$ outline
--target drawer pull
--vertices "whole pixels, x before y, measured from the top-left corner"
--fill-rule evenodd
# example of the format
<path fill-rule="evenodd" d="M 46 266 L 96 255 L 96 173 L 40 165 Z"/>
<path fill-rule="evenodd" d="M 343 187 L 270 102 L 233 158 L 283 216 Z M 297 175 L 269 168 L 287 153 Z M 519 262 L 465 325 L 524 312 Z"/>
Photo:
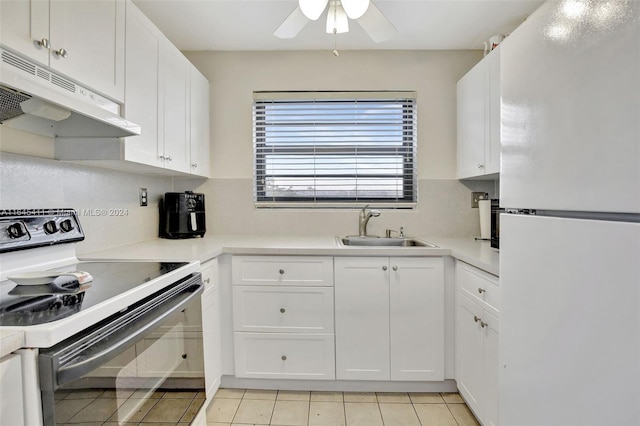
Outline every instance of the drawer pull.
<path fill-rule="evenodd" d="M 480 288 L 478 288 L 478 293 L 482 294 L 482 293 L 486 292 L 486 289 Z"/>
<path fill-rule="evenodd" d="M 382 269 L 384 271 L 388 270 L 387 269 L 387 266 L 383 266 Z"/>
<path fill-rule="evenodd" d="M 287 357 L 284 355 L 280 358 L 284 361 L 286 361 Z"/>
<path fill-rule="evenodd" d="M 283 313 L 285 313 L 285 309 L 284 308 L 280 308 L 280 312 Z"/>
<path fill-rule="evenodd" d="M 284 269 L 280 269 L 279 272 L 280 275 L 283 275 L 285 273 Z"/>
<path fill-rule="evenodd" d="M 393 271 L 397 271 L 398 269 L 398 267 L 396 266 L 394 266 L 392 267 Z"/>
<path fill-rule="evenodd" d="M 203 279 L 204 283 L 209 284 L 210 282 L 210 278 L 206 278 L 204 281 Z"/>
<path fill-rule="evenodd" d="M 474 315 L 474 322 L 478 323 L 476 322 L 481 321 L 481 318 L 476 315 Z"/>
<path fill-rule="evenodd" d="M 187 359 L 187 354 L 182 354 L 181 358 L 182 356 L 182 359 Z"/>
<path fill-rule="evenodd" d="M 489 326 L 487 325 L 489 324 L 482 321 L 480 321 L 480 324 L 483 329 L 485 326 Z"/>

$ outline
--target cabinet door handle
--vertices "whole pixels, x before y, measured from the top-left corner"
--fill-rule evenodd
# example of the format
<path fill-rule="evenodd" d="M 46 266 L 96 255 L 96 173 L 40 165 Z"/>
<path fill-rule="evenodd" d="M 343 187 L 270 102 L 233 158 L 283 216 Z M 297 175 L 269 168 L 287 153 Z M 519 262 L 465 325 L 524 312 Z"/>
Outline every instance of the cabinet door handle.
<path fill-rule="evenodd" d="M 210 282 L 210 278 L 205 278 L 207 279 L 203 280 L 203 282 L 209 284 Z"/>
<path fill-rule="evenodd" d="M 481 319 L 481 318 L 476 315 L 474 315 L 474 322 L 476 322 L 476 323 L 482 320 Z"/>
<path fill-rule="evenodd" d="M 192 165 L 190 165 L 194 168 L 197 168 L 198 166 L 197 161 L 196 163 L 192 163 Z"/>
<path fill-rule="evenodd" d="M 393 266 L 392 268 L 395 272 L 396 270 L 397 272 L 398 268 L 397 266 Z"/>
<path fill-rule="evenodd" d="M 50 43 L 48 39 L 47 38 L 43 38 L 40 40 L 36 40 L 36 42 L 39 46 L 44 48 L 46 49 L 50 49 Z"/>
<path fill-rule="evenodd" d="M 477 164 L 477 167 L 480 169 L 484 168 L 484 164 L 479 164 L 481 163 Z"/>
<path fill-rule="evenodd" d="M 482 293 L 486 292 L 486 290 L 482 288 L 478 288 L 478 293 L 482 294 Z"/>
<path fill-rule="evenodd" d="M 288 358 L 284 355 L 280 358 L 284 361 L 288 360 L 286 359 Z"/>
<path fill-rule="evenodd" d="M 166 159 L 166 160 L 171 161 L 172 161 L 172 157 L 171 156 L 167 156 Z"/>
<path fill-rule="evenodd" d="M 480 324 L 483 329 L 485 326 L 489 326 L 487 325 L 489 324 L 482 321 L 480 321 Z"/>
<path fill-rule="evenodd" d="M 387 266 L 383 266 L 382 269 L 383 271 L 387 271 L 388 267 L 387 269 Z"/>
<path fill-rule="evenodd" d="M 286 311 L 285 308 L 280 308 L 280 312 L 283 313 L 287 312 Z"/>
<path fill-rule="evenodd" d="M 182 356 L 182 359 L 187 359 L 187 354 L 182 354 L 181 358 Z"/>
<path fill-rule="evenodd" d="M 65 48 L 61 48 L 53 52 L 57 55 L 57 56 L 62 58 L 66 58 L 68 57 L 68 53 Z"/>

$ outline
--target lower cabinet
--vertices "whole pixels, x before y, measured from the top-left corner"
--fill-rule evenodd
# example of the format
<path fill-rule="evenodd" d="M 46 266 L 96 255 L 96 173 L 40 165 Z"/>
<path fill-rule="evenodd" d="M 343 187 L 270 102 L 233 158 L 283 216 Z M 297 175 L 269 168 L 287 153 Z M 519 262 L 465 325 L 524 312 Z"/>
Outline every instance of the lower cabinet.
<path fill-rule="evenodd" d="M 25 416 L 23 404 L 22 362 L 19 354 L 11 354 L 0 359 L 0 425 L 21 425 L 25 424 Z"/>
<path fill-rule="evenodd" d="M 456 303 L 456 379 L 458 388 L 468 405 L 483 425 L 498 425 L 498 370 L 499 366 L 498 349 L 499 327 L 499 293 L 498 278 L 461 262 L 456 263 L 456 284 L 457 288 Z"/>
<path fill-rule="evenodd" d="M 232 284 L 235 375 L 240 378 L 304 379 L 333 380 L 335 376 L 333 261 L 332 257 L 288 256 L 232 256 Z"/>
<path fill-rule="evenodd" d="M 438 381 L 444 380 L 444 268 L 442 258 L 384 257 L 336 257 L 334 261 L 335 282 L 336 378 L 340 380 L 363 380 Z"/>
<path fill-rule="evenodd" d="M 267 333 L 252 333 L 238 332 L 234 334 L 236 373 L 236 377 L 247 378 L 310 379 L 335 379 L 334 344 L 334 334 Z"/>

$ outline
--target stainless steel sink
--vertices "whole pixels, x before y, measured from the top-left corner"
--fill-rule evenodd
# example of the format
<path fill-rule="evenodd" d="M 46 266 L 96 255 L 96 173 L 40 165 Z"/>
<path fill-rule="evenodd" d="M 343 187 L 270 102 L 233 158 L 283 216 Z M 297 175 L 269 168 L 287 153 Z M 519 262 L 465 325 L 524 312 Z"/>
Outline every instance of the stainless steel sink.
<path fill-rule="evenodd" d="M 411 238 L 388 237 L 382 237 L 368 236 L 364 237 L 356 236 L 348 236 L 344 237 L 337 237 L 340 244 L 344 246 L 354 246 L 377 247 L 409 247 L 436 248 L 439 247 L 431 243 Z"/>

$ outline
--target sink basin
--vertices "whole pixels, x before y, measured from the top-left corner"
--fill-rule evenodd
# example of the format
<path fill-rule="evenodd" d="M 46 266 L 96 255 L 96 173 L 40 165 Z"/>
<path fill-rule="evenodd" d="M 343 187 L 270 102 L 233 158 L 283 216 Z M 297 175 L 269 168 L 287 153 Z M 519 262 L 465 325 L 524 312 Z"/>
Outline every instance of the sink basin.
<path fill-rule="evenodd" d="M 411 238 L 407 238 L 389 237 L 391 238 L 370 236 L 363 237 L 355 236 L 348 236 L 344 237 L 338 237 L 338 240 L 341 245 L 348 246 L 384 247 L 419 247 L 436 248 L 439 247 L 431 243 L 418 240 Z"/>

